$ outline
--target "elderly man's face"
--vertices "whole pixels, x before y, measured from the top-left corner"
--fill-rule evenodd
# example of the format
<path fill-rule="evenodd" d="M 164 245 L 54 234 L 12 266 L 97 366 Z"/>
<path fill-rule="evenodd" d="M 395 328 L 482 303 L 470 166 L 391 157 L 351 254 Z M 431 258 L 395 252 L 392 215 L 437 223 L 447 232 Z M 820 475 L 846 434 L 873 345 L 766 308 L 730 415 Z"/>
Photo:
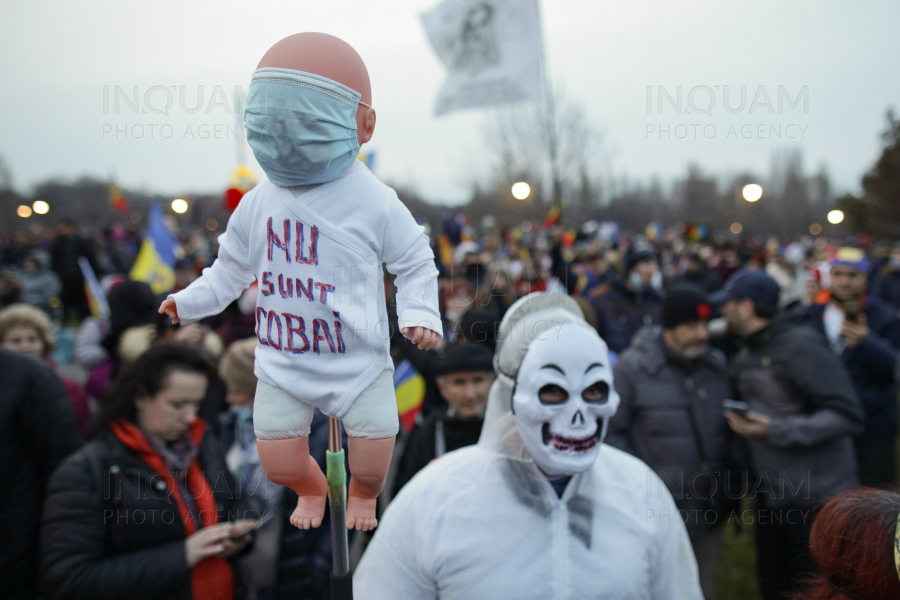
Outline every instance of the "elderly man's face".
<path fill-rule="evenodd" d="M 453 412 L 453 416 L 459 419 L 464 420 L 479 418 L 483 415 L 487 401 L 489 389 L 494 379 L 494 373 L 486 371 L 472 371 L 450 373 L 437 377 L 436 382 L 441 395 L 449 404 Z"/>
<path fill-rule="evenodd" d="M 706 354 L 710 336 L 707 320 L 698 320 L 692 322 L 684 323 L 670 329 L 666 329 L 663 338 L 666 344 L 673 353 L 681 359 L 690 360 L 698 359 Z"/>

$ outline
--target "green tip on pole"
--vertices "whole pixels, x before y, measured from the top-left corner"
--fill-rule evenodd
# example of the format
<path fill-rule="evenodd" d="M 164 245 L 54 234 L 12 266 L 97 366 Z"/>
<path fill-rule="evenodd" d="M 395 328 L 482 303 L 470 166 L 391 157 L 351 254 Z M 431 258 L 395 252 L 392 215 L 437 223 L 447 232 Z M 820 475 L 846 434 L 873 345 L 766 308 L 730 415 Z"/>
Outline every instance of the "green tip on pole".
<path fill-rule="evenodd" d="M 343 449 L 335 453 L 326 450 L 326 476 L 329 487 L 343 487 L 346 483 L 346 473 L 344 459 L 344 451 Z"/>

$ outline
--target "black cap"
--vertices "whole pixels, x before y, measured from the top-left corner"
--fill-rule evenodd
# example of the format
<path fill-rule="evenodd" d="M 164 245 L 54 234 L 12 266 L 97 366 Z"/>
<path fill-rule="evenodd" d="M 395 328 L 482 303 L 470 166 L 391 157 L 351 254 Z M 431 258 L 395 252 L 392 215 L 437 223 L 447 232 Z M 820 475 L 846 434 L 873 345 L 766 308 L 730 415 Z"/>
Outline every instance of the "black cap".
<path fill-rule="evenodd" d="M 662 303 L 661 320 L 664 328 L 670 329 L 686 323 L 710 319 L 712 313 L 710 305 L 703 291 L 698 287 L 691 285 L 681 285 L 670 290 L 666 295 Z"/>
<path fill-rule="evenodd" d="M 466 343 L 454 344 L 449 345 L 440 352 L 435 362 L 434 375 L 442 375 L 450 373 L 481 371 L 493 372 L 493 353 L 483 344 L 467 342 Z"/>
<path fill-rule="evenodd" d="M 711 304 L 720 305 L 732 299 L 742 299 L 747 298 L 751 299 L 756 307 L 769 310 L 778 308 L 780 293 L 780 288 L 775 280 L 763 271 L 757 270 L 740 270 L 731 276 L 723 289 L 716 292 L 709 297 Z"/>

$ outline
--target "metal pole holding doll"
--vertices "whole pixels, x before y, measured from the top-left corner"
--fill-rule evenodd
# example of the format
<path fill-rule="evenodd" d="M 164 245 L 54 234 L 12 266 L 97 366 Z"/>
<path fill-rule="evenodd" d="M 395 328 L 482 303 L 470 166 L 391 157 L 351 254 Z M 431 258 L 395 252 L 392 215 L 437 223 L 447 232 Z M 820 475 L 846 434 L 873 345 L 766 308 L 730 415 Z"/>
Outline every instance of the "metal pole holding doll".
<path fill-rule="evenodd" d="M 328 484 L 328 498 L 331 520 L 332 557 L 333 567 L 331 578 L 331 600 L 352 600 L 353 595 L 352 584 L 352 576 L 350 572 L 348 534 L 343 524 L 346 518 L 346 472 L 344 462 L 344 453 L 341 442 L 340 423 L 337 419 L 329 417 L 329 449 L 326 454 L 326 477 Z"/>
<path fill-rule="evenodd" d="M 399 425 L 389 349 L 390 334 L 385 303 L 384 268 L 396 275 L 398 324 L 403 335 L 423 349 L 432 349 L 440 339 L 442 327 L 437 302 L 437 272 L 427 236 L 392 189 L 380 182 L 357 157 L 361 145 L 372 139 L 376 121 L 368 73 L 360 56 L 344 41 L 324 33 L 300 33 L 279 41 L 266 52 L 252 77 L 244 118 L 248 142 L 268 179 L 243 196 L 229 219 L 216 262 L 186 289 L 168 297 L 159 308 L 177 322 L 191 322 L 220 312 L 257 280 L 255 373 L 258 379 L 253 416 L 260 462 L 270 481 L 293 489 L 300 496 L 290 522 L 303 530 L 321 526 L 328 496 L 346 528 L 367 531 L 376 527 L 376 499 L 384 485 Z M 345 504 L 338 479 L 327 478 L 309 452 L 310 425 L 315 408 L 342 424 L 348 435 L 349 482 Z M 343 562 L 334 574 L 349 580 Z"/>

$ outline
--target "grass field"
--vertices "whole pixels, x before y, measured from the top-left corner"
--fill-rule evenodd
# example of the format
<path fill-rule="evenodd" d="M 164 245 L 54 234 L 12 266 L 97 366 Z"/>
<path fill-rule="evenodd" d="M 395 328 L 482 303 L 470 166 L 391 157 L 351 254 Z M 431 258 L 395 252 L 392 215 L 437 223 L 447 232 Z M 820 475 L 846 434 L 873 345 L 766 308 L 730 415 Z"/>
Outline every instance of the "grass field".
<path fill-rule="evenodd" d="M 723 526 L 723 536 L 722 545 L 717 572 L 717 585 L 716 596 L 718 600 L 759 600 L 760 596 L 756 571 L 756 554 L 753 527 L 746 524 L 742 525 L 740 532 L 736 532 L 733 522 Z"/>

